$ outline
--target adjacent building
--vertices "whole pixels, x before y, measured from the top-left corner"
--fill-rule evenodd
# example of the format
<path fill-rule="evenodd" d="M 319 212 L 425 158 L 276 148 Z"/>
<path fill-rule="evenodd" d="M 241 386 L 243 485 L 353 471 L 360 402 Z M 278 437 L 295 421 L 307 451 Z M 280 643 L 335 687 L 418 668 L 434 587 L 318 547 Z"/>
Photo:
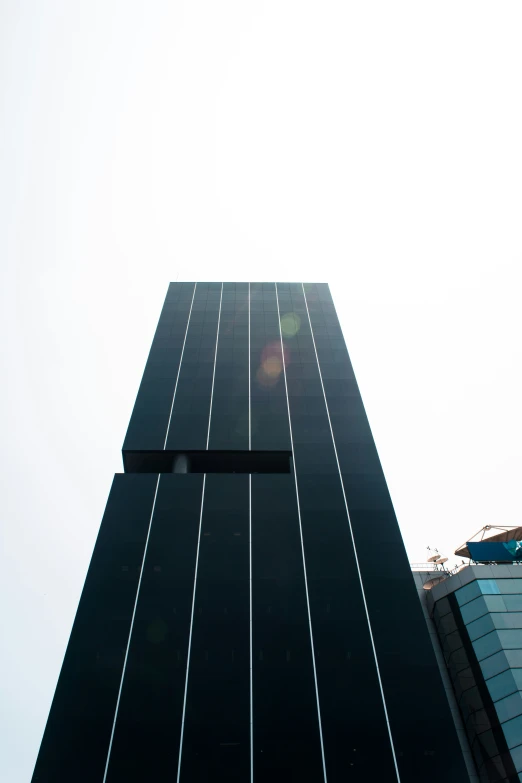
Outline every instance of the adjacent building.
<path fill-rule="evenodd" d="M 434 585 L 426 594 L 428 611 L 434 622 L 449 676 L 481 783 L 519 783 L 522 779 L 522 564 L 471 565 Z"/>
<path fill-rule="evenodd" d="M 463 783 L 468 773 L 377 452 L 328 286 L 296 283 L 172 283 L 167 294 L 123 447 L 124 473 L 115 476 L 69 642 L 34 773 L 33 783 L 122 783 L 159 781 L 248 783 L 370 783 Z"/>

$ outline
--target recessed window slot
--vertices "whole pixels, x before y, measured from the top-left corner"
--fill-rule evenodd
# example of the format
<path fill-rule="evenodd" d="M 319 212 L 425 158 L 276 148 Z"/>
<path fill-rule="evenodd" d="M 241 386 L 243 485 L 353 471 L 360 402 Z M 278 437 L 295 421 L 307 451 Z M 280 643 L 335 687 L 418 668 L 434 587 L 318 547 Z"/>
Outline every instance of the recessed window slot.
<path fill-rule="evenodd" d="M 143 450 L 141 451 L 123 451 L 123 457 L 124 469 L 126 473 L 174 473 L 178 474 L 199 473 L 239 473 L 244 474 L 267 473 L 292 473 L 292 453 L 288 451 L 235 451 L 219 450 L 197 451 Z"/>

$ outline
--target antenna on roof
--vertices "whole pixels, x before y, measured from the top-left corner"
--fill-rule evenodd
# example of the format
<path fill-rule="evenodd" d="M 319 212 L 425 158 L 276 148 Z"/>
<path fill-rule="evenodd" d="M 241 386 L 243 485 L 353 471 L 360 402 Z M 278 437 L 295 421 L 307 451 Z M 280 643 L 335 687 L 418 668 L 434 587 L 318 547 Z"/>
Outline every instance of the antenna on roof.
<path fill-rule="evenodd" d="M 431 590 L 435 585 L 446 579 L 446 576 L 442 576 L 436 577 L 435 577 L 429 580 L 423 585 L 423 589 L 427 591 Z"/>

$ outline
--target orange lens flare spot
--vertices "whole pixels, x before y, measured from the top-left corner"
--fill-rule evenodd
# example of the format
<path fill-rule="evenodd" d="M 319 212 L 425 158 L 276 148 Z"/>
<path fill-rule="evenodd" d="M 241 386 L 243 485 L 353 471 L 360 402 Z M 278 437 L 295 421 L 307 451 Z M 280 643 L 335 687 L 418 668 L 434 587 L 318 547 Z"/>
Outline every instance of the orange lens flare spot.
<path fill-rule="evenodd" d="M 288 346 L 284 345 L 282 354 L 281 341 L 274 341 L 266 345 L 261 354 L 261 360 L 260 365 L 256 373 L 256 378 L 259 384 L 266 387 L 275 386 L 279 380 L 283 370 L 283 361 L 285 366 L 289 364 L 290 352 Z"/>
<path fill-rule="evenodd" d="M 261 367 L 264 373 L 268 376 L 273 377 L 277 377 L 281 372 L 283 368 L 282 362 L 280 356 L 271 356 L 266 359 L 262 363 Z"/>
<path fill-rule="evenodd" d="M 269 387 L 274 387 L 278 382 L 281 374 L 273 375 L 268 375 L 265 371 L 262 364 L 258 369 L 256 373 L 256 379 L 260 386 Z"/>
<path fill-rule="evenodd" d="M 282 357 L 281 346 L 281 341 L 274 341 L 266 345 L 261 354 L 261 365 L 268 359 L 273 357 L 277 357 L 281 361 Z M 285 367 L 290 363 L 290 350 L 287 344 L 283 344 L 283 356 Z"/>

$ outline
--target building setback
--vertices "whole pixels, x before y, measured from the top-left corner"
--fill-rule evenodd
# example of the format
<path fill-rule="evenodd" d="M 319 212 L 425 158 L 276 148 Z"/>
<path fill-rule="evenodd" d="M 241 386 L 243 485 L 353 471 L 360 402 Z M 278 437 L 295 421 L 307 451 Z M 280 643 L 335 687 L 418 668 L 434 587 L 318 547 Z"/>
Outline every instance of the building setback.
<path fill-rule="evenodd" d="M 68 646 L 33 777 L 34 783 L 127 783 L 134 781 L 297 783 L 395 783 L 462 783 L 468 775 L 390 498 L 328 286 L 324 284 L 252 283 L 175 283 L 170 284 L 123 447 L 125 473 L 115 476 Z"/>

